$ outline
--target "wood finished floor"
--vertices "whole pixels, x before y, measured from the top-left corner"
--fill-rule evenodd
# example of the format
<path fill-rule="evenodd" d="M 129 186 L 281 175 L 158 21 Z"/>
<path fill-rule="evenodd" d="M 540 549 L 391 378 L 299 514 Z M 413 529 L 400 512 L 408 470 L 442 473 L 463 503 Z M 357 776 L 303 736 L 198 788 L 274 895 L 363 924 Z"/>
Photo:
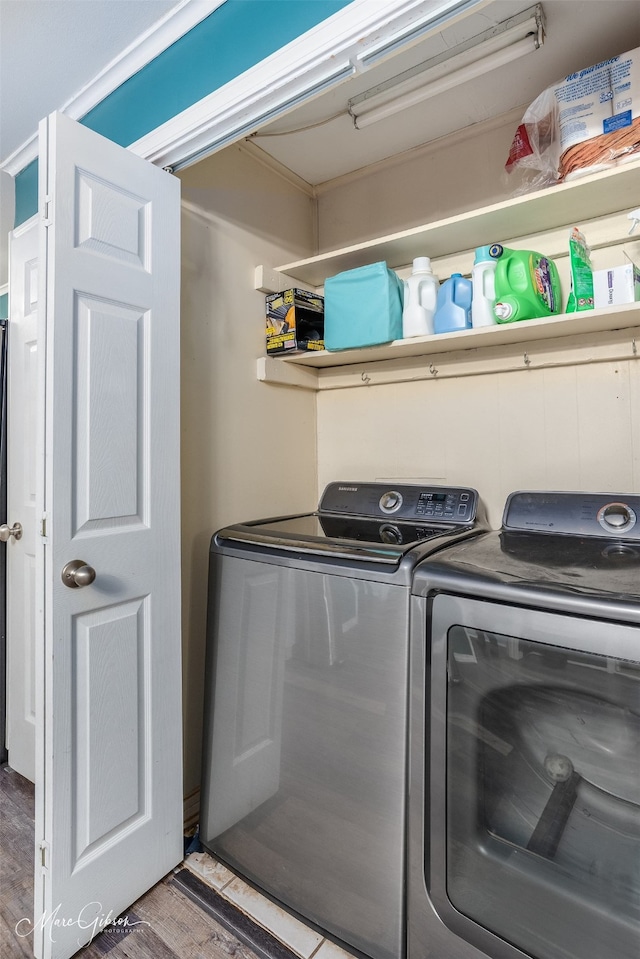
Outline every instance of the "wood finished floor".
<path fill-rule="evenodd" d="M 127 934 L 114 928 L 107 928 L 90 944 L 77 953 L 84 959 L 100 959 L 106 955 L 111 959 L 265 959 L 265 949 L 257 952 L 238 939 L 177 888 L 172 875 L 168 875 L 126 911 L 129 921 L 141 920 L 143 924 L 133 926 Z M 34 786 L 8 767 L 1 767 L 0 772 L 0 958 L 5 959 L 19 959 L 32 956 L 32 939 L 16 936 L 15 929 L 17 921 L 33 914 L 34 811 Z"/>

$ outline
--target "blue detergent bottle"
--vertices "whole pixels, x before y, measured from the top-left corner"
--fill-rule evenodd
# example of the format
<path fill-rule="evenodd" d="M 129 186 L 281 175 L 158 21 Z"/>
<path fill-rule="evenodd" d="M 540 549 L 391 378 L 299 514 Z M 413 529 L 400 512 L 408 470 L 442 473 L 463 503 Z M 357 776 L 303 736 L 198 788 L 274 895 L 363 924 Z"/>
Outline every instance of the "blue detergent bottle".
<path fill-rule="evenodd" d="M 473 286 L 471 280 L 464 277 L 460 273 L 455 273 L 438 288 L 437 306 L 434 318 L 434 330 L 435 334 L 452 332 L 471 328 L 471 309 Z"/>

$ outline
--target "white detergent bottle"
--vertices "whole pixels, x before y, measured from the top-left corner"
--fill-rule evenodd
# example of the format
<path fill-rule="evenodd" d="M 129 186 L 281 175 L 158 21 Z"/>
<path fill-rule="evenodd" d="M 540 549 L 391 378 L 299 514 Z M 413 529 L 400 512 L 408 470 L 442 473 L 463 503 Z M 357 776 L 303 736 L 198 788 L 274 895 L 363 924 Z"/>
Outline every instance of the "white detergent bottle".
<path fill-rule="evenodd" d="M 497 258 L 503 250 L 497 243 L 492 246 L 477 247 L 475 251 L 474 265 L 472 271 L 472 296 L 471 319 L 473 328 L 491 326 L 497 323 L 494 308 L 496 299 L 495 286 L 495 275 L 497 263 Z"/>
<path fill-rule="evenodd" d="M 436 307 L 439 281 L 431 269 L 430 257 L 419 257 L 413 260 L 413 272 L 404 282 L 403 329 L 403 337 L 408 337 L 434 334 L 433 320 Z"/>

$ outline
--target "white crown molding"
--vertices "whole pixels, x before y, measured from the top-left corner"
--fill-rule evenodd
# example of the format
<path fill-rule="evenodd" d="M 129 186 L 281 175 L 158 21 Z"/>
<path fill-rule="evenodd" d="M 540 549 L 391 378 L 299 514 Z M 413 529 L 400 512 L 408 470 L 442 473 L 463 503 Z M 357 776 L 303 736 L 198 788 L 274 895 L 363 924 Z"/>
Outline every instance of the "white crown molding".
<path fill-rule="evenodd" d="M 61 106 L 57 110 L 74 119 L 80 119 L 126 81 L 223 4 L 226 0 L 183 0 L 138 37 L 90 81 Z M 15 151 L 0 165 L 0 169 L 14 176 L 38 157 L 38 136 L 37 131 L 24 144 Z"/>
<path fill-rule="evenodd" d="M 282 116 L 302 101 L 309 99 L 322 90 L 368 68 L 369 61 L 378 63 L 385 55 L 388 47 L 417 43 L 414 32 L 424 37 L 428 31 L 441 29 L 444 20 L 451 24 L 467 14 L 473 6 L 474 12 L 486 5 L 490 0 L 375 0 L 353 0 L 350 4 L 320 24 L 131 145 L 128 149 L 158 165 L 175 169 L 182 168 L 245 136 L 276 116 Z"/>

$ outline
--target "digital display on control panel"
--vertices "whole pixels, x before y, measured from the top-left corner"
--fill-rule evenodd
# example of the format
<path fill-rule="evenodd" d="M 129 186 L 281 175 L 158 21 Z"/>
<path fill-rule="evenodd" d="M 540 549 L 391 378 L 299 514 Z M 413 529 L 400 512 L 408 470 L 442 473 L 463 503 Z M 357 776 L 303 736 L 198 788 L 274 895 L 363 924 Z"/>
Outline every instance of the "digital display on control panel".
<path fill-rule="evenodd" d="M 472 518 L 473 506 L 473 500 L 469 492 L 456 489 L 447 491 L 425 490 L 420 492 L 415 512 L 416 515 L 442 520 L 456 520 L 460 522 L 465 522 Z"/>

